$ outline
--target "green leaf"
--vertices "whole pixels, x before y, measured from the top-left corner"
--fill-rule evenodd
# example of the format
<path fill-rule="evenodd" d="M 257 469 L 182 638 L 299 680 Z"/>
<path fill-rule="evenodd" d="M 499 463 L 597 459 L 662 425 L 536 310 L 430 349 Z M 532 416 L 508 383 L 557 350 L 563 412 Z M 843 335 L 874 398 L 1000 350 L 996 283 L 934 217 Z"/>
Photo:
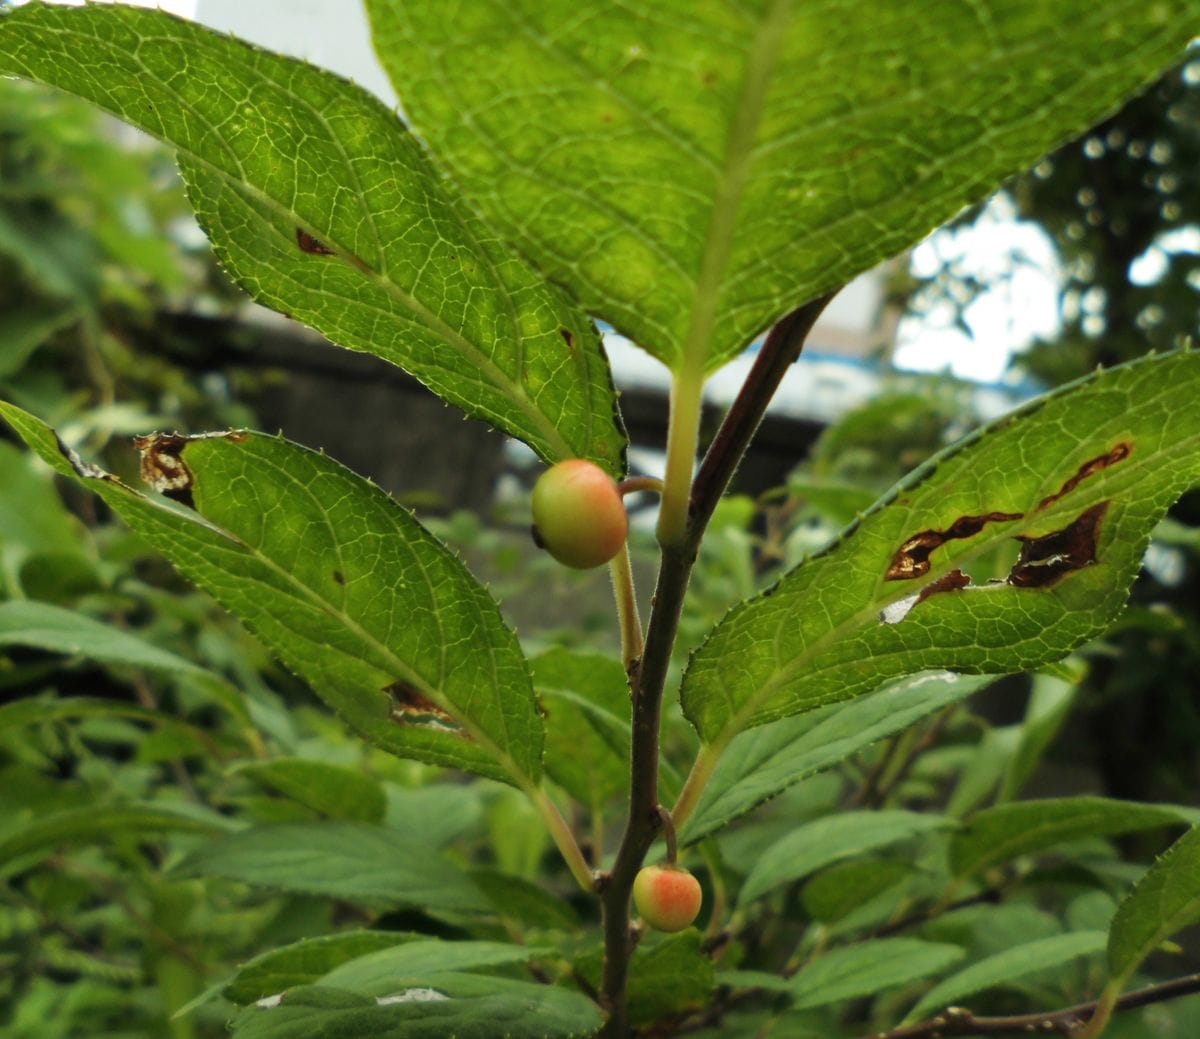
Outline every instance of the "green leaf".
<path fill-rule="evenodd" d="M 203 669 L 179 656 L 159 648 L 134 635 L 74 611 L 49 604 L 27 600 L 0 603 L 0 645 L 21 645 L 69 655 L 79 655 L 110 664 L 185 675 L 203 674 Z"/>
<path fill-rule="evenodd" d="M 877 896 L 895 886 L 913 873 L 913 867 L 907 863 L 884 859 L 861 859 L 832 866 L 811 879 L 804 887 L 801 897 L 805 910 L 816 920 L 826 923 L 834 923 Z"/>
<path fill-rule="evenodd" d="M 369 824 L 341 822 L 293 823 L 255 827 L 206 844 L 190 852 L 175 870 L 186 876 L 217 876 L 261 887 L 335 897 L 372 906 L 408 905 L 433 911 L 484 912 L 489 907 L 475 886 L 446 858 L 420 841 L 419 835 L 403 834 Z"/>
<path fill-rule="evenodd" d="M 260 955 L 241 966 L 234 977 L 223 987 L 222 994 L 232 1002 L 244 1005 L 296 986 L 310 984 L 344 962 L 412 940 L 412 936 L 402 932 L 370 931 L 354 931 L 308 939 Z"/>
<path fill-rule="evenodd" d="M 603 1023 L 598 1009 L 590 1000 L 565 988 L 465 974 L 439 974 L 436 989 L 399 990 L 382 1002 L 340 990 L 321 987 L 307 987 L 288 992 L 279 1006 L 247 1009 L 234 1021 L 233 1039 L 420 1039 L 436 1036 L 453 1036 L 457 1039 L 493 1039 L 500 1035 L 514 1039 L 574 1039 L 592 1035 Z"/>
<path fill-rule="evenodd" d="M 793 997 L 791 1008 L 795 1010 L 807 1009 L 877 994 L 888 989 L 901 986 L 943 971 L 963 958 L 964 952 L 959 946 L 902 938 L 878 939 L 858 945 L 833 949 L 809 963 L 791 980 L 790 987 Z"/>
<path fill-rule="evenodd" d="M 0 71 L 39 80 L 86 98 L 177 148 L 193 205 L 224 266 L 259 301 L 313 326 L 341 346 L 373 353 L 403 367 L 444 398 L 529 443 L 543 458 L 588 457 L 615 474 L 623 467 L 624 436 L 617 423 L 611 379 L 595 327 L 562 293 L 504 251 L 491 232 L 452 198 L 398 118 L 365 90 L 324 71 L 156 11 L 106 5 L 73 10 L 32 4 L 7 14 L 0 26 Z"/>
<path fill-rule="evenodd" d="M 318 984 L 378 997 L 385 996 L 401 987 L 436 984 L 436 975 L 444 972 L 464 971 L 528 961 L 537 951 L 526 946 L 490 941 L 460 941 L 418 940 L 367 953 L 334 967 L 319 980 Z"/>
<path fill-rule="evenodd" d="M 562 930 L 578 930 L 579 920 L 570 904 L 537 883 L 491 869 L 474 869 L 469 875 L 473 883 L 483 891 L 497 915 L 532 928 Z"/>
<path fill-rule="evenodd" d="M 983 0 L 969 4 L 919 3 L 663 2 L 652 6 L 554 0 L 513 4 L 492 0 L 452 7 L 429 0 L 367 0 L 378 52 L 416 126 L 489 219 L 555 280 L 572 287 L 589 312 L 604 316 L 671 367 L 714 370 L 781 315 L 924 237 L 931 229 L 1100 118 L 1182 53 L 1196 31 L 1196 0 L 1152 4 Z"/>
<path fill-rule="evenodd" d="M 837 764 L 879 740 L 903 730 L 931 713 L 958 702 L 995 680 L 990 677 L 960 677 L 945 671 L 902 679 L 854 702 L 831 705 L 779 723 L 738 734 L 722 757 L 694 815 L 688 819 L 680 838 L 690 844 L 717 830 L 789 786 Z"/>
<path fill-rule="evenodd" d="M 44 470 L 35 472 L 29 455 L 10 443 L 0 440 L 0 485 L 5 489 L 0 498 L 0 546 L 16 546 L 26 554 L 72 551 L 80 552 L 82 548 L 82 527 L 67 511 Z"/>
<path fill-rule="evenodd" d="M 279 438 L 247 433 L 194 438 L 162 437 L 145 448 L 152 462 L 164 454 L 183 469 L 196 512 L 151 499 L 66 453 L 51 429 L 18 408 L 0 403 L 0 412 L 45 462 L 96 492 L 141 536 L 240 618 L 295 672 L 364 736 L 385 750 L 530 786 L 540 777 L 541 726 L 523 654 L 492 598 L 449 551 L 386 494 L 328 458 Z"/>
<path fill-rule="evenodd" d="M 760 856 L 740 891 L 739 902 L 743 906 L 780 886 L 797 880 L 835 862 L 871 851 L 899 841 L 949 827 L 953 822 L 940 816 L 900 810 L 852 811 L 823 817 L 800 826 L 775 843 Z"/>
<path fill-rule="evenodd" d="M 1065 722 L 1080 690 L 1078 682 L 1070 682 L 1045 674 L 1035 675 L 1032 691 L 1020 731 L 1020 741 L 1016 751 L 1008 763 L 998 797 L 999 801 L 1008 801 L 1016 797 L 1032 775 L 1038 764 Z"/>
<path fill-rule="evenodd" d="M 1186 833 L 1154 864 L 1117 908 L 1108 936 L 1108 962 L 1111 975 L 1120 986 L 1160 944 L 1175 932 L 1200 921 L 1200 826 Z"/>
<path fill-rule="evenodd" d="M 278 758 L 270 761 L 249 763 L 238 768 L 237 773 L 328 818 L 378 823 L 383 820 L 386 808 L 384 791 L 378 782 L 353 769 L 324 762 L 293 758 Z"/>
<path fill-rule="evenodd" d="M 619 660 L 597 654 L 582 654 L 558 646 L 531 660 L 535 686 L 545 710 L 546 741 L 545 766 L 547 774 L 574 798 L 595 811 L 626 789 L 628 782 L 629 729 L 631 713 L 628 680 Z"/>
<path fill-rule="evenodd" d="M 27 303 L 20 306 L 8 306 L 0 315 L 0 379 L 9 377 L 20 370 L 35 350 L 53 334 L 79 318 L 79 313 L 70 307 L 45 303 Z"/>
<path fill-rule="evenodd" d="M 141 840 L 149 836 L 174 832 L 211 833 L 218 831 L 227 823 L 214 813 L 209 818 L 144 803 L 116 806 L 91 805 L 76 809 L 69 809 L 38 818 L 25 811 L 10 817 L 0 835 L 0 868 L 31 854 L 47 852 L 63 846 L 91 845 L 131 836 Z"/>
<path fill-rule="evenodd" d="M 211 736 L 204 730 L 165 713 L 122 701 L 87 697 L 58 698 L 48 696 L 43 698 L 26 697 L 0 706 L 0 734 L 6 730 L 67 720 L 101 718 L 125 718 L 145 722 L 157 728 L 168 731 L 181 738 L 185 746 L 197 746 L 216 756 L 217 751 Z"/>
<path fill-rule="evenodd" d="M 952 836 L 949 851 L 951 869 L 957 878 L 972 876 L 994 865 L 1083 837 L 1109 836 L 1151 828 L 1187 825 L 1187 820 L 1172 808 L 1086 796 L 1073 798 L 1032 800 L 999 805 L 979 812 L 965 821 L 962 828 Z"/>
<path fill-rule="evenodd" d="M 715 983 L 712 959 L 701 950 L 702 936 L 698 930 L 691 929 L 681 934 L 672 935 L 653 943 L 647 943 L 636 950 L 630 964 L 629 997 L 631 1024 L 647 1025 L 660 1019 L 702 1009 L 710 1004 Z"/>
<path fill-rule="evenodd" d="M 651 935 L 634 949 L 629 968 L 628 988 L 631 1022 L 636 1025 L 648 1025 L 664 1017 L 670 1019 L 689 1011 L 702 1008 L 710 1003 L 715 982 L 712 959 L 701 951 L 702 934 L 694 928 L 668 937 Z M 602 953 L 598 949 L 576 960 L 574 971 L 596 989 L 600 986 L 603 966 Z"/>
<path fill-rule="evenodd" d="M 1103 931 L 1085 931 L 1053 936 L 1022 944 L 976 962 L 938 984 L 926 994 L 907 1015 L 905 1022 L 915 1021 L 984 990 L 1006 986 L 1022 978 L 1058 967 L 1080 957 L 1091 955 L 1103 950 L 1106 936 Z"/>
<path fill-rule="evenodd" d="M 829 548 L 798 566 L 762 595 L 734 608 L 693 656 L 681 690 L 684 712 L 716 756 L 740 730 L 862 694 L 904 674 L 938 666 L 978 674 L 1037 668 L 1102 633 L 1122 609 L 1154 525 L 1173 501 L 1200 478 L 1200 352 L 1179 352 L 1099 372 L 977 431 L 910 474 Z M 1016 556 L 1006 581 L 962 588 L 972 561 L 1005 547 Z"/>

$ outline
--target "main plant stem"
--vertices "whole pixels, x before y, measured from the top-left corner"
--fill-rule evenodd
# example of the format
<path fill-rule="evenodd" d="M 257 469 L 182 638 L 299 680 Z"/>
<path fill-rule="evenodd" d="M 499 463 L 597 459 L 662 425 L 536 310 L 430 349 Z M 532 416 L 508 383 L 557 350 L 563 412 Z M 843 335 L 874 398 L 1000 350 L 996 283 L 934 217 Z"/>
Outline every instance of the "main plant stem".
<path fill-rule="evenodd" d="M 659 741 L 662 699 L 689 578 L 707 523 L 752 438 L 781 379 L 799 353 L 814 322 L 832 295 L 814 300 L 785 317 L 771 330 L 745 383 L 704 458 L 694 482 L 691 478 L 698 435 L 702 379 L 699 372 L 679 375 L 673 388 L 667 464 L 658 532 L 662 552 L 659 574 L 641 661 L 631 672 L 632 720 L 629 815 L 611 872 L 597 880 L 604 920 L 605 957 L 600 1000 L 609 1017 L 601 1035 L 607 1039 L 625 1039 L 629 1032 L 626 980 L 636 937 L 630 926 L 629 905 L 633 881 L 662 825 L 658 797 Z"/>

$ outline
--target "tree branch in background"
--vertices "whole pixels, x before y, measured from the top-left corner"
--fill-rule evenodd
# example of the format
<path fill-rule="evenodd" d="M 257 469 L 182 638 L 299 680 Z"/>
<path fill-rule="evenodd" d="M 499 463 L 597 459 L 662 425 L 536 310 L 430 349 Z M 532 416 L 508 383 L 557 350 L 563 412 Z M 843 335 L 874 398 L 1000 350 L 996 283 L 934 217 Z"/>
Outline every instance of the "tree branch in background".
<path fill-rule="evenodd" d="M 1034 1014 L 988 1017 L 975 1015 L 965 1008 L 953 1007 L 926 1021 L 884 1032 L 872 1032 L 861 1039 L 952 1039 L 960 1036 L 1047 1035 L 1074 1036 L 1087 1023 L 1097 1006 L 1097 1000 L 1058 1010 Z M 1113 1010 L 1119 1011 L 1132 1009 L 1200 992 L 1200 974 L 1193 974 L 1126 993 L 1117 1000 Z"/>

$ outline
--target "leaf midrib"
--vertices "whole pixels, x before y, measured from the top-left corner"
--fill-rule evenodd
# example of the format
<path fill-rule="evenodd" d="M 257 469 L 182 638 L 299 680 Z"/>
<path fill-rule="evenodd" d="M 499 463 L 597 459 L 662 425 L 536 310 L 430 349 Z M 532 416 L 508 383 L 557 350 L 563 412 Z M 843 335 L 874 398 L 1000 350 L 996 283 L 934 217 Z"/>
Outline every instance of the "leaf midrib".
<path fill-rule="evenodd" d="M 754 143 L 763 114 L 769 84 L 776 69 L 792 0 L 775 0 L 762 19 L 746 56 L 746 69 L 736 103 L 696 280 L 689 327 L 681 349 L 681 369 L 701 373 L 705 368 L 716 323 L 721 284 L 729 264 L 737 228 L 737 217 L 755 156 Z"/>

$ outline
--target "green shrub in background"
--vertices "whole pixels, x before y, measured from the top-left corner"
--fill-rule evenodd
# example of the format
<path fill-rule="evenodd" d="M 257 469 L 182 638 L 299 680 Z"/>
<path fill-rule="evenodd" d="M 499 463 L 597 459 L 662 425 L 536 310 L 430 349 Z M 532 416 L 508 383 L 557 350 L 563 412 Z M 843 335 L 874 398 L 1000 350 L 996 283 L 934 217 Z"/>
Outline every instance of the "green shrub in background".
<path fill-rule="evenodd" d="M 1109 839 L 1141 831 L 1174 838 L 1196 819 L 1195 809 L 1085 797 L 1018 799 L 1072 703 L 1078 669 L 1061 661 L 1119 617 L 1155 525 L 1200 474 L 1200 355 L 1186 351 L 1147 358 L 1077 381 L 946 448 L 865 507 L 875 468 L 838 470 L 837 442 L 871 444 L 854 415 L 827 442 L 802 490 L 822 516 L 851 520 L 841 535 L 801 561 L 767 539 L 784 571 L 755 572 L 738 501 L 720 501 L 779 381 L 833 292 L 1097 120 L 1182 54 L 1198 26 L 1197 4 L 651 4 L 636 14 L 614 4 L 446 5 L 368 0 L 377 47 L 421 139 L 371 96 L 330 74 L 153 11 L 28 5 L 0 17 L 0 71 L 46 82 L 92 101 L 175 147 L 190 201 L 223 266 L 255 299 L 409 371 L 450 402 L 530 445 L 548 464 L 578 457 L 624 479 L 626 436 L 593 316 L 608 320 L 666 365 L 673 379 L 665 473 L 624 487 L 661 492 L 654 605 L 642 626 L 627 549 L 612 562 L 620 654 L 522 647 L 491 594 L 444 544 L 384 493 L 322 454 L 252 431 L 139 437 L 145 492 L 76 453 L 81 439 L 34 416 L 32 396 L 0 407 L 11 429 L 56 473 L 90 490 L 140 538 L 83 534 L 24 456 L 5 449 L 14 488 L 46 518 L 7 535 L 27 563 L 42 536 L 76 540 L 101 573 L 93 596 L 32 596 L 20 568 L 0 609 L 0 641 L 93 661 L 75 673 L 16 649 L 4 680 L 28 694 L 0 709 L 10 807 L 1 836 L 12 1027 L 22 1036 L 48 1018 L 65 1034 L 195 1034 L 228 1021 L 237 1037 L 646 1034 L 941 1035 L 1038 1030 L 1087 1037 L 1150 1026 L 1113 1014 L 1147 957 L 1200 915 L 1200 851 L 1190 829 L 1150 868 L 1120 858 Z M 629 920 L 633 879 L 660 847 L 701 877 L 706 902 L 697 927 L 662 937 Z M 705 377 L 769 327 L 758 361 L 697 467 L 699 404 Z M 971 739 L 966 697 L 998 676 L 1040 669 L 1023 721 Z M 149 546 L 244 623 L 284 672 L 196 594 L 155 592 L 128 563 Z M 721 562 L 704 564 L 699 609 L 685 594 L 713 515 Z M 685 661 L 674 652 L 683 611 L 701 642 Z M 1196 985 L 1165 982 L 1132 1000 L 1155 1005 Z M 338 715 L 314 709 L 292 674 Z M 893 400 L 890 419 L 922 410 Z"/>

